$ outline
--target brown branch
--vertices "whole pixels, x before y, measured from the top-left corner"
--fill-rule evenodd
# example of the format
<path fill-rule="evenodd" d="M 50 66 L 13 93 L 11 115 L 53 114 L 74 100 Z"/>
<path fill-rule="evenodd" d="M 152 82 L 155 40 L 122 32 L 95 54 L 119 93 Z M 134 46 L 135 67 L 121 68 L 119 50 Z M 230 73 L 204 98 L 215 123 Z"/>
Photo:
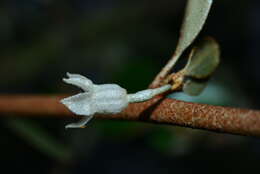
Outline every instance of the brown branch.
<path fill-rule="evenodd" d="M 122 113 L 114 115 L 97 115 L 98 118 L 144 121 L 158 123 L 162 123 L 181 126 L 201 129 L 205 129 L 213 131 L 235 134 L 255 136 L 260 136 L 260 111 L 256 111 L 252 110 L 231 108 L 227 107 L 215 106 L 185 102 L 166 98 L 165 100 L 161 95 L 148 101 L 140 103 L 130 104 Z M 17 114 L 27 116 L 39 117 L 40 115 L 45 116 L 70 117 L 74 115 L 65 107 L 58 101 L 66 95 L 52 96 L 41 96 L 15 95 L 11 96 L 7 95 L 5 96 L 0 96 L 0 111 L 1 115 L 10 114 Z"/>

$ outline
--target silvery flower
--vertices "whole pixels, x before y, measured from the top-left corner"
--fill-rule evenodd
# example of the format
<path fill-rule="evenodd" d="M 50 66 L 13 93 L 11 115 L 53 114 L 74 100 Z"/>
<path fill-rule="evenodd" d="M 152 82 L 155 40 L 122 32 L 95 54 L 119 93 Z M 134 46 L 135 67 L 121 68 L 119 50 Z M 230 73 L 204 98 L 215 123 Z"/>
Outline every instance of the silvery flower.
<path fill-rule="evenodd" d="M 83 128 L 88 121 L 96 114 L 114 114 L 119 113 L 128 106 L 129 103 L 134 102 L 140 102 L 145 101 L 150 99 L 156 95 L 166 91 L 172 87 L 170 85 L 166 85 L 162 87 L 154 89 L 149 89 L 138 92 L 134 94 L 127 94 L 127 91 L 123 88 L 116 84 L 100 84 L 102 85 L 93 84 L 91 80 L 81 75 L 77 74 L 73 74 L 67 73 L 68 78 L 64 78 L 63 81 L 69 84 L 75 85 L 83 90 L 83 92 L 78 94 L 61 100 L 61 104 L 62 103 L 71 110 L 74 114 L 85 116 L 82 120 L 76 123 L 72 123 L 66 126 L 66 128 Z"/>

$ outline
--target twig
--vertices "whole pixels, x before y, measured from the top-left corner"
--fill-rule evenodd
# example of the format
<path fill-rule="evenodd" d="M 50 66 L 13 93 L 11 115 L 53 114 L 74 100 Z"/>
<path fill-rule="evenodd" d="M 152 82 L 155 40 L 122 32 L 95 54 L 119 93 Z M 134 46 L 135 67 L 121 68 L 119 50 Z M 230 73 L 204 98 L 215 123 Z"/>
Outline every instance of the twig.
<path fill-rule="evenodd" d="M 122 113 L 114 115 L 96 115 L 97 118 L 114 119 L 129 120 L 168 124 L 201 129 L 205 129 L 217 132 L 221 132 L 233 134 L 256 136 L 260 137 L 260 111 L 233 108 L 185 102 L 172 99 L 164 98 L 162 96 L 158 96 L 148 101 L 140 103 L 130 104 Z M 36 117 L 43 116 L 72 117 L 73 115 L 68 109 L 59 102 L 60 99 L 65 97 L 67 95 L 49 96 L 15 95 L 11 96 L 8 95 L 4 96 L 0 96 L 0 111 L 1 115 L 12 115 L 16 114 Z"/>
<path fill-rule="evenodd" d="M 177 44 L 176 49 L 173 55 L 161 71 L 155 78 L 151 85 L 150 84 L 150 88 L 155 88 L 161 85 L 160 83 L 164 80 L 166 79 L 166 77 L 172 69 L 182 54 L 191 44 L 196 38 L 200 32 L 203 26 L 204 25 L 213 2 L 212 0 L 196 0 L 198 1 L 189 0 L 186 7 L 185 14 L 181 28 L 180 32 L 180 36 Z"/>
<path fill-rule="evenodd" d="M 155 88 L 160 86 L 161 82 L 163 82 L 166 78 L 169 73 L 172 69 L 173 65 L 174 66 L 178 59 L 180 55 L 179 52 L 175 52 L 175 53 L 166 64 L 156 76 L 155 78 L 149 87 L 151 88 Z"/>

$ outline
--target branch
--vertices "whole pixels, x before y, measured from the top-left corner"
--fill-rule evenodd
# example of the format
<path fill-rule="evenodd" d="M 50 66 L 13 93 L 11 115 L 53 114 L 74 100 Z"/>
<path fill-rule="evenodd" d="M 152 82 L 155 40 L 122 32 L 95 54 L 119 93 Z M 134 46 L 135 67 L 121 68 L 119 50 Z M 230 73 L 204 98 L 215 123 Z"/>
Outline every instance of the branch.
<path fill-rule="evenodd" d="M 186 7 L 185 14 L 181 28 L 180 33 L 180 35 L 176 49 L 172 57 L 171 58 L 160 72 L 155 78 L 150 86 L 150 88 L 154 88 L 159 86 L 162 84 L 160 84 L 166 77 L 172 69 L 182 54 L 191 44 L 198 35 L 200 32 L 203 26 L 204 25 L 213 2 L 212 0 L 189 0 Z"/>
<path fill-rule="evenodd" d="M 97 118 L 114 119 L 141 121 L 157 123 L 161 124 L 161 123 L 201 129 L 205 129 L 217 132 L 254 136 L 260 136 L 260 111 L 233 108 L 185 102 L 172 99 L 164 98 L 162 96 L 158 96 L 146 102 L 130 104 L 122 113 L 114 115 L 96 115 Z M 17 95 L 5 95 L 0 97 L 0 113 L 10 115 L 17 114 L 27 116 L 39 117 L 40 115 L 45 116 L 68 117 L 74 116 L 68 109 L 59 102 L 61 98 L 68 96 L 66 95 L 51 96 Z"/>
<path fill-rule="evenodd" d="M 149 88 L 155 88 L 160 86 L 162 82 L 162 81 L 166 79 L 166 77 L 172 69 L 175 64 L 177 61 L 180 55 L 175 53 L 166 64 L 156 76 L 153 81 L 150 85 Z"/>

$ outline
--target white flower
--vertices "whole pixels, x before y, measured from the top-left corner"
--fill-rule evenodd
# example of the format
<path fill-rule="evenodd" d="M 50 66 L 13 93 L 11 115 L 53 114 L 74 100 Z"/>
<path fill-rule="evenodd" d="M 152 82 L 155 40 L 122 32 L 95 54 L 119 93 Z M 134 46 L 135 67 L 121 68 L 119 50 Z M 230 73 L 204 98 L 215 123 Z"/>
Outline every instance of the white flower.
<path fill-rule="evenodd" d="M 67 73 L 68 78 L 64 78 L 63 81 L 69 84 L 75 85 L 83 90 L 84 92 L 61 100 L 61 104 L 62 103 L 69 108 L 74 114 L 86 116 L 81 121 L 76 123 L 72 123 L 66 126 L 66 128 L 83 128 L 88 121 L 96 114 L 114 114 L 119 113 L 128 106 L 129 103 L 134 102 L 140 102 L 145 101 L 150 99 L 156 95 L 164 92 L 170 89 L 171 87 L 170 85 L 166 85 L 162 87 L 154 89 L 149 89 L 137 92 L 138 93 L 127 95 L 127 91 L 123 88 L 116 84 L 105 84 L 99 85 L 93 84 L 91 80 L 81 75 Z"/>

